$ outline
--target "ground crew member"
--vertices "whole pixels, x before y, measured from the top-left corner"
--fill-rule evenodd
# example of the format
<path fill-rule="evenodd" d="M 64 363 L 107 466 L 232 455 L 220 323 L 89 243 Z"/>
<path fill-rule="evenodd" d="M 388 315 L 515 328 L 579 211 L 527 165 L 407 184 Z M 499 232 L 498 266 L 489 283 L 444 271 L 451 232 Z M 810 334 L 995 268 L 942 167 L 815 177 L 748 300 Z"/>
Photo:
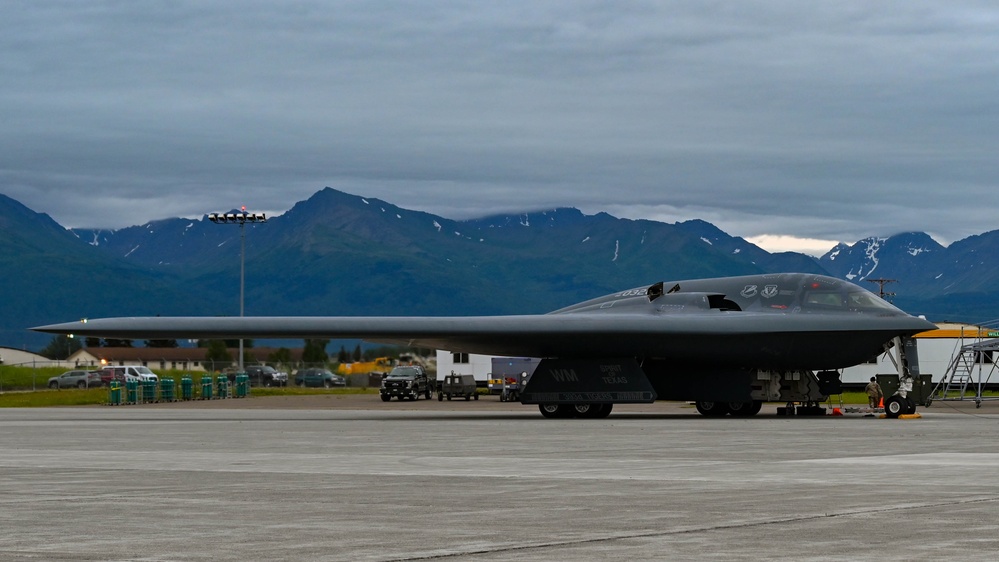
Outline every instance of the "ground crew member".
<path fill-rule="evenodd" d="M 870 382 L 866 385 L 865 390 L 869 399 L 869 405 L 871 409 L 877 408 L 883 396 L 882 389 L 876 381 L 876 377 L 871 377 Z"/>

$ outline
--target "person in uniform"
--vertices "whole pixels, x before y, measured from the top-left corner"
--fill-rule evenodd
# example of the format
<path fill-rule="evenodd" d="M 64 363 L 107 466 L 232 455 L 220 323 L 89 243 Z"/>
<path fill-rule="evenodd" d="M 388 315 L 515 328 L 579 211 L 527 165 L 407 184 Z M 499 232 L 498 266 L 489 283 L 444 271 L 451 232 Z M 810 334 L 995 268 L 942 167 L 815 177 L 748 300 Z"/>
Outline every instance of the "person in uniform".
<path fill-rule="evenodd" d="M 878 407 L 883 395 L 882 389 L 876 381 L 876 377 L 871 377 L 870 382 L 866 385 L 865 390 L 869 399 L 869 406 L 873 409 Z"/>

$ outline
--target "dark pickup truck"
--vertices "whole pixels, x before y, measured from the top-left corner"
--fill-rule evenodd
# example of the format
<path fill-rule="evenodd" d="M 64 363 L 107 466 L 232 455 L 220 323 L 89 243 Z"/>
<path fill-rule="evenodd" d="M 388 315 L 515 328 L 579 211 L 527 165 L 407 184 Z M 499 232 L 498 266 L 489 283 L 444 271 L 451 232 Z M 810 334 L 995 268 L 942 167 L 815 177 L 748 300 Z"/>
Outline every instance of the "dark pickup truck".
<path fill-rule="evenodd" d="M 383 377 L 380 392 L 381 399 L 386 402 L 397 396 L 399 400 L 409 399 L 417 400 L 421 395 L 428 399 L 432 398 L 433 390 L 433 385 L 424 369 L 420 366 L 400 366 L 392 369 L 388 374 Z"/>
<path fill-rule="evenodd" d="M 263 365 L 252 365 L 245 367 L 245 373 L 249 376 L 250 385 L 266 387 L 283 387 L 288 385 L 288 377 L 287 373 L 278 371 L 271 366 Z"/>

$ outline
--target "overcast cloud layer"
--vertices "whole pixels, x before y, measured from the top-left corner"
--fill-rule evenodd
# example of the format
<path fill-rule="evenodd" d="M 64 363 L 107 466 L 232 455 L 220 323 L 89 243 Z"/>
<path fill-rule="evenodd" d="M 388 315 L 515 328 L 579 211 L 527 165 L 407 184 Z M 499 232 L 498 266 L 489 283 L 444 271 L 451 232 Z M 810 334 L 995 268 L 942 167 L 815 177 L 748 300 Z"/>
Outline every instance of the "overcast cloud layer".
<path fill-rule="evenodd" d="M 238 206 L 277 214 L 326 186 L 457 219 L 558 206 L 671 222 L 699 217 L 747 239 L 767 234 L 819 240 L 817 253 L 837 242 L 922 229 L 944 244 L 995 228 L 999 171 L 999 6 L 994 2 L 467 2 L 73 2 L 5 2 L 0 21 L 0 191 L 70 227 L 121 227 L 174 216 L 193 217 Z"/>

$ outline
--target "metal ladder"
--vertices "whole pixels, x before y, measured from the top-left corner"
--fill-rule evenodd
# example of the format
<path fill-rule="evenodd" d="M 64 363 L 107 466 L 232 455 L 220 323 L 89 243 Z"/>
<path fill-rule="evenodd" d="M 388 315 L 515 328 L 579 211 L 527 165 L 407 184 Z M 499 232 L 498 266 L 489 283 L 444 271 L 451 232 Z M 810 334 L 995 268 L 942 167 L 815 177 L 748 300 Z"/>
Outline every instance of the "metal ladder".
<path fill-rule="evenodd" d="M 933 393 L 934 399 L 947 399 L 952 391 L 958 394 L 958 399 L 964 399 L 969 384 L 973 384 L 973 370 L 976 364 L 977 351 L 964 347 L 953 358 L 944 376 Z M 938 389 L 940 393 L 938 397 L 937 393 Z M 943 389 L 939 388 L 942 383 Z"/>

